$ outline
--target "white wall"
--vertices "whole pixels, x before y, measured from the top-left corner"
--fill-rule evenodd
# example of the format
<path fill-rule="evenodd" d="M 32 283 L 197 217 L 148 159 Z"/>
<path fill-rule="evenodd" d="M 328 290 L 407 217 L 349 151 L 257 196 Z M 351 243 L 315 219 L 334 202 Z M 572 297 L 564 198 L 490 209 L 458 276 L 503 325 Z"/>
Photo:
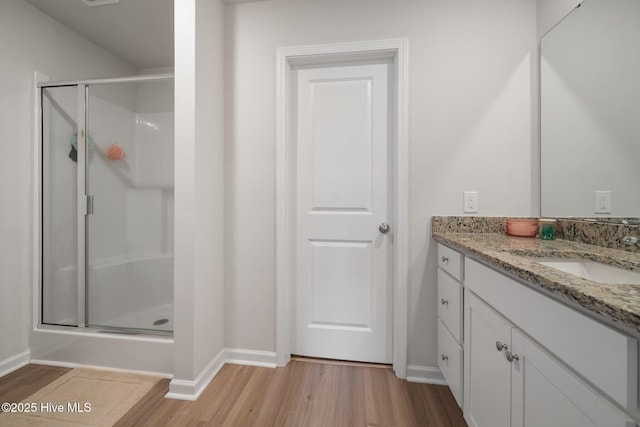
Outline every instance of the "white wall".
<path fill-rule="evenodd" d="M 224 256 L 223 252 L 224 186 L 224 74 L 223 70 L 224 58 L 224 6 L 222 0 L 196 0 L 196 71 L 194 79 L 197 90 L 196 97 L 195 159 L 196 223 L 198 227 L 194 242 L 196 249 L 195 260 L 196 308 L 194 312 L 195 346 L 196 351 L 195 360 L 196 371 L 203 369 L 224 346 Z"/>
<path fill-rule="evenodd" d="M 3 143 L 4 154 L 0 160 L 0 197 L 2 204 L 0 211 L 0 315 L 0 373 L 7 364 L 3 362 L 12 357 L 29 351 L 28 333 L 31 322 L 31 289 L 33 281 L 33 211 L 32 196 L 35 154 L 33 73 L 37 70 L 57 80 L 63 80 L 133 75 L 137 70 L 43 14 L 23 0 L 3 0 L 0 4 L 0 50 L 2 65 L 0 69 L 0 139 Z"/>
<path fill-rule="evenodd" d="M 462 214 L 462 191 L 479 191 L 480 215 L 533 215 L 535 173 L 532 169 L 533 129 L 532 99 L 535 91 L 537 40 L 536 1 L 488 0 L 484 1 L 412 0 L 276 0 L 226 6 L 227 111 L 225 161 L 225 342 L 227 347 L 275 351 L 275 112 L 275 53 L 277 47 L 407 37 L 409 41 L 410 85 L 409 125 L 410 151 L 410 255 L 409 364 L 436 366 L 436 280 L 435 245 L 430 238 L 430 216 Z"/>
<path fill-rule="evenodd" d="M 223 78 L 223 5 L 221 0 L 181 0 L 175 2 L 175 34 L 176 40 L 175 77 L 175 116 L 176 120 L 175 159 L 175 280 L 174 284 L 175 328 L 174 334 L 175 344 L 174 379 L 171 384 L 170 395 L 190 394 L 192 398 L 207 381 L 202 379 L 212 374 L 212 363 L 224 347 L 223 222 L 224 183 L 223 166 L 224 83 Z"/>

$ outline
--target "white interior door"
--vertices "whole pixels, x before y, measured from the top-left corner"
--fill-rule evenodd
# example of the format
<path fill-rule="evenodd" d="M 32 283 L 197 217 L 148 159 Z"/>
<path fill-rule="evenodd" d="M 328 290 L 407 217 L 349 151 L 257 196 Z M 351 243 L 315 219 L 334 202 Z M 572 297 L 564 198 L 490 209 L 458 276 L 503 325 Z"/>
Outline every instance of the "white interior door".
<path fill-rule="evenodd" d="M 295 118 L 294 135 L 297 149 L 296 194 L 296 330 L 294 336 L 293 353 L 306 356 L 385 363 L 392 362 L 392 247 L 393 225 L 391 214 L 390 143 L 390 98 L 392 69 L 389 63 L 341 65 L 299 69 L 292 99 Z M 389 224 L 389 232 L 380 231 L 382 224 Z"/>

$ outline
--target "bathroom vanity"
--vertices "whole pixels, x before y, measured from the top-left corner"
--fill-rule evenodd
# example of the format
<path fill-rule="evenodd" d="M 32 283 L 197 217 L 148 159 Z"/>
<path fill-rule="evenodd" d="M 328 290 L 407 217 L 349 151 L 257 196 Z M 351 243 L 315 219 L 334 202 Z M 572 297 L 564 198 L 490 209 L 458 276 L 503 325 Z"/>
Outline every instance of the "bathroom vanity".
<path fill-rule="evenodd" d="M 438 243 L 438 364 L 469 425 L 474 427 L 531 426 L 568 426 L 635 427 L 640 419 L 638 403 L 638 341 L 640 337 L 640 284 L 602 284 L 560 270 L 540 261 L 549 260 L 584 259 L 602 264 L 615 263 L 622 270 L 640 270 L 640 255 L 562 240 L 550 241 L 506 236 L 502 233 L 460 233 L 433 231 L 433 237 Z"/>

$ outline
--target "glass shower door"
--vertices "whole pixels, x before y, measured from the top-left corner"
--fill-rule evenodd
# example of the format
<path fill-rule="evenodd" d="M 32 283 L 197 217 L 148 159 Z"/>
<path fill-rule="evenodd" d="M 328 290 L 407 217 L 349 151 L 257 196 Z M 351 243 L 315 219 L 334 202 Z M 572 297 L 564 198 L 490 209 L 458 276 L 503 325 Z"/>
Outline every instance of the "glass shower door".
<path fill-rule="evenodd" d="M 42 323 L 56 325 L 77 326 L 85 320 L 78 312 L 84 310 L 79 301 L 79 278 L 83 264 L 79 262 L 78 239 L 78 184 L 77 143 L 78 125 L 77 120 L 79 100 L 77 84 L 68 86 L 46 87 L 41 88 L 42 198 L 42 212 L 41 229 L 42 233 L 41 260 L 42 266 L 41 313 Z"/>
<path fill-rule="evenodd" d="M 89 326 L 167 332 L 173 331 L 173 171 L 174 147 L 173 80 L 154 81 L 100 84 L 88 86 L 87 98 L 86 181 L 90 212 L 87 218 L 87 317 Z"/>

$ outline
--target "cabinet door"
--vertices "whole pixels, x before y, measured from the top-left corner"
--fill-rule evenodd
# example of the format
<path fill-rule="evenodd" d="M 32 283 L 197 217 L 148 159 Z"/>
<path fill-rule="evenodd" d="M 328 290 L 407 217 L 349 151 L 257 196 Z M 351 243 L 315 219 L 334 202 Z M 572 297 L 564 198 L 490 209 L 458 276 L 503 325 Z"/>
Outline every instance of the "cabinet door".
<path fill-rule="evenodd" d="M 512 329 L 512 352 L 518 357 L 512 361 L 512 427 L 545 427 L 552 426 L 575 427 L 626 427 L 633 424 L 630 419 L 587 386 L 562 365 L 529 339 L 519 329 Z"/>
<path fill-rule="evenodd" d="M 511 331 L 512 325 L 505 319 L 469 291 L 466 291 L 465 297 L 464 366 L 464 416 L 470 427 L 508 427 L 510 423 L 511 366 L 505 357 L 505 352 L 510 344 Z M 498 344 L 505 344 L 506 348 L 498 349 Z"/>

